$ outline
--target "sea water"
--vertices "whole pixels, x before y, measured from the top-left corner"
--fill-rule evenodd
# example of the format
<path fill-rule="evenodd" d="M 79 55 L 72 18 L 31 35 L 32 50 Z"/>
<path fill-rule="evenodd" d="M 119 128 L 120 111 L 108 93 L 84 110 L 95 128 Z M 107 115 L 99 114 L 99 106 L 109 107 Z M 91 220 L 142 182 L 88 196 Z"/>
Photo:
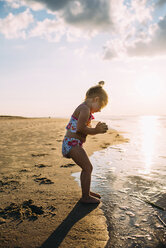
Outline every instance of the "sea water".
<path fill-rule="evenodd" d="M 164 208 L 166 209 L 166 116 L 123 116 L 117 117 L 112 117 L 99 120 L 107 123 L 109 127 L 119 131 L 124 137 L 129 139 L 129 142 L 111 146 L 101 151 L 94 152 L 90 159 L 93 165 L 93 171 L 91 189 L 101 194 L 102 198 L 102 208 L 107 219 L 108 229 L 111 237 L 106 247 L 124 247 L 166 247 L 166 243 L 165 239 L 166 235 L 166 214 Z M 74 173 L 73 175 L 79 183 L 80 173 Z"/>

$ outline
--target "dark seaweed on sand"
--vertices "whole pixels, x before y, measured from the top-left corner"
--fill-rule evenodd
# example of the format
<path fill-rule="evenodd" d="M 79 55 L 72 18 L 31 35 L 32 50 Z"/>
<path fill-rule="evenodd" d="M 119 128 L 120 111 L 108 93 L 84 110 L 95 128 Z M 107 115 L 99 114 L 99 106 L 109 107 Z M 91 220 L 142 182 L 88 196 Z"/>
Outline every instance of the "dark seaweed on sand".
<path fill-rule="evenodd" d="M 5 219 L 9 218 L 13 218 L 15 220 L 19 220 L 23 221 L 25 219 L 31 220 L 35 220 L 39 217 L 37 216 L 40 215 L 44 213 L 44 212 L 41 205 L 41 207 L 34 205 L 32 200 L 27 200 L 29 201 L 25 201 L 21 204 L 12 203 L 8 206 L 5 208 L 0 210 L 0 216 L 4 218 Z"/>
<path fill-rule="evenodd" d="M 66 168 L 75 166 L 77 164 L 69 163 L 65 165 L 61 165 L 60 167 L 62 168 Z"/>

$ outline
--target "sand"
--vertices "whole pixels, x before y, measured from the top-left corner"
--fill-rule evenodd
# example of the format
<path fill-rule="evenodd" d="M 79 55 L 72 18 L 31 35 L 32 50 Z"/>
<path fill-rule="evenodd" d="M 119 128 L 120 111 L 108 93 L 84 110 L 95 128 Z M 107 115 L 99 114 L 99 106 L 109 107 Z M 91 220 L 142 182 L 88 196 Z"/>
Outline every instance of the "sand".
<path fill-rule="evenodd" d="M 0 247 L 20 247 L 24 248 L 39 247 L 58 247 L 67 248 L 74 247 L 101 248 L 105 246 L 109 238 L 107 229 L 106 220 L 100 207 L 102 203 L 97 206 L 80 204 L 79 200 L 81 196 L 81 190 L 71 174 L 82 170 L 69 159 L 63 158 L 61 152 L 61 147 L 66 125 L 68 121 L 67 119 L 41 118 L 10 118 L 0 117 L 0 129 L 1 133 L 0 144 L 0 217 Z M 95 151 L 103 149 L 111 145 L 127 141 L 122 135 L 115 130 L 108 130 L 107 134 L 101 134 L 93 136 L 88 136 L 87 142 L 83 145 L 89 156 Z"/>

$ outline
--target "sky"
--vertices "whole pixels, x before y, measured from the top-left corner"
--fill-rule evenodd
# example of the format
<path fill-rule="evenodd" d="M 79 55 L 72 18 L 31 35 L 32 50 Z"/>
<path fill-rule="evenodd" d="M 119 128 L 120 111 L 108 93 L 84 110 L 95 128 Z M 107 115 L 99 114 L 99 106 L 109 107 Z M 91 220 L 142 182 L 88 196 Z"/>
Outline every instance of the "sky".
<path fill-rule="evenodd" d="M 83 101 L 87 90 L 102 80 L 105 81 L 104 89 L 108 92 L 109 104 L 95 116 L 128 115 L 166 115 L 166 0 L 53 0 L 0 0 L 0 115 L 12 115 L 32 117 L 69 117 L 77 106 Z"/>

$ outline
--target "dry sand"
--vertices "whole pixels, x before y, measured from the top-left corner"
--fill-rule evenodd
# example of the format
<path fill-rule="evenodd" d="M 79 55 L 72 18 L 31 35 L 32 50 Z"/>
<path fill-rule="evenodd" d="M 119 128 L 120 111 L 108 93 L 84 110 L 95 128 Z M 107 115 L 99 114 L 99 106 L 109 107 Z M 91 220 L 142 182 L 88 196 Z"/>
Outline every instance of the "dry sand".
<path fill-rule="evenodd" d="M 66 125 L 68 120 L 47 118 L 43 119 L 27 118 L 4 118 L 0 117 L 0 130 L 1 134 L 0 143 L 0 206 L 0 247 L 20 247 L 25 248 L 42 247 L 83 248 L 89 248 L 93 247 L 97 248 L 101 248 L 105 246 L 109 237 L 108 236 L 106 221 L 100 206 L 84 205 L 78 202 L 81 196 L 81 190 L 71 174 L 81 170 L 71 159 L 62 158 L 61 147 Z M 113 144 L 121 143 L 126 141 L 116 130 L 108 130 L 107 134 L 102 134 L 94 136 L 88 136 L 87 141 L 84 147 L 89 156 L 95 151 L 103 149 Z"/>

